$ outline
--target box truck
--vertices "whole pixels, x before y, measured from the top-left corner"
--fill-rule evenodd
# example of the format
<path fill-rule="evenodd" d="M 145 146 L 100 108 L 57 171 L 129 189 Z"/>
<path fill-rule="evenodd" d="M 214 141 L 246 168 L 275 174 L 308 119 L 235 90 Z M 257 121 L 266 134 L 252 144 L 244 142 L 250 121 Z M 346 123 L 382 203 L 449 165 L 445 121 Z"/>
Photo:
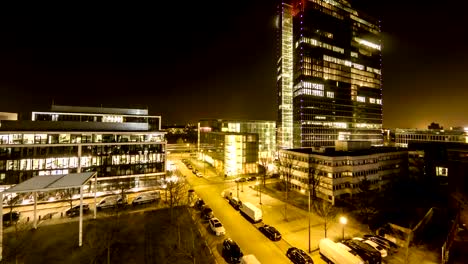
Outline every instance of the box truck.
<path fill-rule="evenodd" d="M 327 260 L 335 264 L 364 264 L 364 261 L 358 256 L 353 254 L 353 252 L 349 248 L 344 245 L 340 243 L 336 243 L 326 237 L 325 239 L 320 240 L 319 245 L 319 249 L 320 255 L 324 257 Z"/>
<path fill-rule="evenodd" d="M 258 222 L 262 221 L 262 211 L 258 208 L 256 207 L 252 204 L 248 202 L 244 202 L 239 208 L 242 214 L 249 218 L 252 222 Z"/>

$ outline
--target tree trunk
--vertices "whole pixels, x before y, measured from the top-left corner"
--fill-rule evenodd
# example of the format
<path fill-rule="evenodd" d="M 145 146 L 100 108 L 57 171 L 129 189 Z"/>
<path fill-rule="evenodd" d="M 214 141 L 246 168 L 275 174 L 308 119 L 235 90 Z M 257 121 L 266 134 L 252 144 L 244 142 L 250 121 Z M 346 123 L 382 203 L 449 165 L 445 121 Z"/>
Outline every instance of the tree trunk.
<path fill-rule="evenodd" d="M 327 238 L 327 223 L 325 220 L 324 225 L 325 238 Z"/>
<path fill-rule="evenodd" d="M 110 246 L 108 246 L 107 251 L 107 263 L 110 264 L 111 264 L 110 259 L 111 258 L 110 254 L 111 250 L 110 251 Z"/>

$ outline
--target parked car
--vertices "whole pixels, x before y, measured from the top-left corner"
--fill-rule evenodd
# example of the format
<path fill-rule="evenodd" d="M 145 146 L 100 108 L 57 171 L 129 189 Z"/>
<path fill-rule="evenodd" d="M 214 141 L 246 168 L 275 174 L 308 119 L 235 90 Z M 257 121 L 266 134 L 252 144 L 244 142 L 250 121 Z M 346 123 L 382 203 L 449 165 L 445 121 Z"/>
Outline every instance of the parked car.
<path fill-rule="evenodd" d="M 230 238 L 228 238 L 223 241 L 222 255 L 225 259 L 227 261 L 230 263 L 238 263 L 242 257 L 244 255 L 243 254 L 239 246 Z"/>
<path fill-rule="evenodd" d="M 76 216 L 79 215 L 80 211 L 80 204 L 76 205 L 66 211 L 66 215 L 70 217 Z M 89 210 L 89 205 L 85 203 L 83 203 L 83 213 L 87 213 Z"/>
<path fill-rule="evenodd" d="M 153 192 L 148 192 L 139 194 L 138 196 L 133 199 L 132 204 L 133 205 L 137 205 L 147 203 L 151 203 L 156 201 L 160 199 L 161 198 L 160 193 L 160 191 L 155 191 Z"/>
<path fill-rule="evenodd" d="M 278 241 L 281 240 L 281 234 L 277 229 L 272 226 L 266 224 L 260 227 L 259 226 L 259 230 L 266 236 L 270 239 L 274 241 Z"/>
<path fill-rule="evenodd" d="M 238 178 L 234 181 L 237 182 L 246 182 L 246 178 L 241 177 L 239 178 Z"/>
<path fill-rule="evenodd" d="M 381 236 L 375 235 L 371 235 L 367 234 L 362 237 L 375 242 L 382 246 L 383 245 L 388 249 L 398 250 L 398 245 L 395 243 Z"/>
<path fill-rule="evenodd" d="M 122 198 L 122 196 L 120 195 L 115 195 L 111 196 L 105 197 L 104 198 L 100 200 L 100 201 L 97 205 L 97 209 L 99 210 L 101 209 L 113 207 L 123 205 L 127 203 L 126 197 Z"/>
<path fill-rule="evenodd" d="M 20 212 L 14 211 L 6 213 L 3 216 L 3 224 L 7 226 L 9 226 L 13 223 L 18 221 L 20 217 Z"/>
<path fill-rule="evenodd" d="M 307 253 L 302 250 L 295 247 L 292 247 L 287 250 L 286 255 L 294 264 L 313 264 L 313 260 L 312 259 Z"/>
<path fill-rule="evenodd" d="M 203 174 L 201 172 L 197 172 L 196 175 L 198 177 L 203 177 Z"/>
<path fill-rule="evenodd" d="M 369 262 L 367 263 L 372 263 L 379 264 L 382 262 L 382 258 L 380 252 L 379 252 L 369 245 L 365 243 L 355 240 L 351 239 L 351 240 L 342 241 L 342 243 L 357 253 L 363 260 Z"/>
<path fill-rule="evenodd" d="M 382 258 L 388 257 L 387 256 L 388 254 L 386 249 L 374 242 L 370 240 L 364 239 L 359 237 L 355 237 L 352 239 L 359 241 L 360 241 L 367 244 L 371 246 L 375 249 L 380 252 Z"/>
<path fill-rule="evenodd" d="M 229 204 L 235 208 L 233 209 L 239 210 L 239 208 L 242 204 L 242 202 L 236 197 L 230 196 L 232 197 L 228 197 Z"/>
<path fill-rule="evenodd" d="M 247 180 L 248 181 L 255 181 L 257 178 L 254 176 L 250 176 L 252 177 L 248 177 Z"/>
<path fill-rule="evenodd" d="M 273 173 L 270 178 L 279 178 L 280 177 L 279 173 Z"/>
<path fill-rule="evenodd" d="M 216 236 L 220 236 L 225 234 L 225 229 L 223 225 L 221 223 L 218 218 L 212 217 L 214 218 L 209 219 L 209 225 L 211 229 Z"/>
<path fill-rule="evenodd" d="M 195 202 L 194 207 L 199 210 L 202 210 L 204 205 L 205 205 L 205 203 L 203 199 L 197 198 L 199 199 Z"/>
<path fill-rule="evenodd" d="M 202 210 L 201 211 L 201 218 L 204 220 L 208 220 L 214 217 L 213 211 L 212 210 L 209 206 L 205 205 L 204 205 Z"/>

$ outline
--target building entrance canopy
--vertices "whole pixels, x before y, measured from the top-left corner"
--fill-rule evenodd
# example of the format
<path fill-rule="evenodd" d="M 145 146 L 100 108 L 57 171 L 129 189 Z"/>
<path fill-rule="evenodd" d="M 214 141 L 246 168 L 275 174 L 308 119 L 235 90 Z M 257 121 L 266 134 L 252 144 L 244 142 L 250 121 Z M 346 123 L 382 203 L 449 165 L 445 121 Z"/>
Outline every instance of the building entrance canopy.
<path fill-rule="evenodd" d="M 78 173 L 58 175 L 36 176 L 14 186 L 0 193 L 0 201 L 3 201 L 3 197 L 3 193 L 21 193 L 34 192 L 34 228 L 37 228 L 37 223 L 36 218 L 37 212 L 36 208 L 37 204 L 37 192 L 43 192 L 61 189 L 80 188 L 80 197 L 79 232 L 79 246 L 82 246 L 82 228 L 83 196 L 83 186 L 87 184 L 95 176 L 94 185 L 94 193 L 95 205 L 96 203 L 96 196 L 97 172 L 86 172 L 84 173 Z M 2 249 L 3 241 L 3 224 L 0 224 L 0 262 L 2 259 L 3 247 Z M 3 202 L 0 208 L 0 215 L 3 215 Z M 96 218 L 96 207 L 94 213 L 94 218 Z"/>

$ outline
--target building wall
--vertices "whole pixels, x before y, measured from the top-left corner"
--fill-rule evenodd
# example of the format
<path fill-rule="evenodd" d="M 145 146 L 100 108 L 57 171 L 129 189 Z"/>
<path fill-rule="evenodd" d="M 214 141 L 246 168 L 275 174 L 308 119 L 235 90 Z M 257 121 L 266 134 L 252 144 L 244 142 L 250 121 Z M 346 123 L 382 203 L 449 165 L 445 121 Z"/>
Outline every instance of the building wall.
<path fill-rule="evenodd" d="M 336 140 L 354 140 L 371 141 L 373 146 L 383 145 L 382 128 L 381 41 L 379 21 L 354 10 L 346 1 L 312 1 L 299 1 L 293 6 L 283 5 L 280 10 L 280 56 L 278 62 L 278 146 L 284 148 L 292 148 L 286 144 L 290 119 L 288 115 L 292 109 L 293 147 L 334 146 Z M 290 78 L 291 69 L 285 66 L 285 62 L 292 62 L 292 86 Z M 291 31 L 293 42 L 290 46 Z M 292 31 L 290 23 L 292 17 Z"/>
<path fill-rule="evenodd" d="M 251 133 L 206 132 L 200 134 L 200 145 L 205 146 L 205 148 L 201 150 L 201 158 L 215 167 L 216 171 L 221 175 L 234 176 L 242 174 L 254 174 L 258 173 L 258 135 Z"/>
<path fill-rule="evenodd" d="M 377 189 L 387 184 L 395 177 L 399 177 L 407 172 L 407 167 L 408 153 L 405 151 L 396 151 L 358 156 L 330 156 L 318 153 L 312 154 L 301 153 L 293 150 L 282 150 L 280 153 L 280 160 L 282 155 L 289 155 L 292 159 L 293 167 L 291 181 L 293 189 L 297 191 L 308 189 L 308 185 L 309 177 L 315 177 L 312 175 L 318 175 L 320 179 L 320 183 L 317 189 L 317 196 L 334 204 L 337 199 L 344 199 L 360 192 L 359 185 L 361 181 L 365 178 L 371 182 L 371 189 Z"/>
<path fill-rule="evenodd" d="M 0 132 L 0 184 L 16 184 L 34 176 L 60 174 L 91 171 L 96 171 L 100 181 L 126 175 L 157 176 L 156 178 L 165 178 L 166 148 L 163 132 L 151 132 L 135 134 L 131 132 L 100 133 L 90 132 Z M 142 176 L 141 182 L 145 181 Z"/>
<path fill-rule="evenodd" d="M 277 8 L 277 38 L 280 43 L 277 55 L 277 116 L 277 148 L 281 149 L 292 148 L 293 146 L 293 103 L 292 99 L 293 93 L 293 15 L 293 7 L 286 3 L 281 3 Z"/>
<path fill-rule="evenodd" d="M 408 147 L 409 144 L 413 142 L 451 142 L 468 143 L 468 132 L 461 130 L 446 130 L 424 129 L 396 129 L 395 136 L 395 145 L 398 147 Z"/>
<path fill-rule="evenodd" d="M 259 149 L 258 154 L 259 158 L 263 157 L 272 158 L 275 156 L 276 150 L 276 124 L 274 121 L 256 120 L 239 120 L 217 119 L 203 119 L 199 121 L 202 128 L 211 132 L 224 132 L 247 133 L 251 133 L 258 134 L 258 139 Z"/>

